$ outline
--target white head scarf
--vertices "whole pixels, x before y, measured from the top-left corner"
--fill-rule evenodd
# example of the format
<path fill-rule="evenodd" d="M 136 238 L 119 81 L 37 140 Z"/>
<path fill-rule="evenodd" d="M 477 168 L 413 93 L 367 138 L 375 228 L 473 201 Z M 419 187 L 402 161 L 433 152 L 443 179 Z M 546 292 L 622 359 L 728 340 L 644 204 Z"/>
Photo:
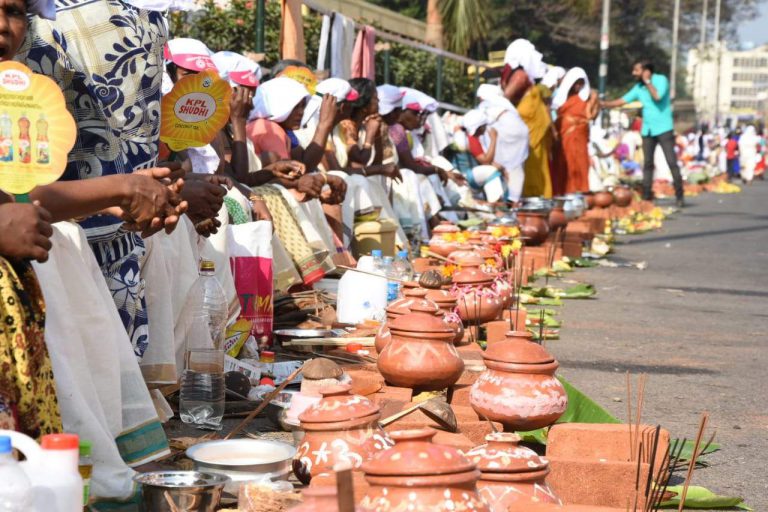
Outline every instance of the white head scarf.
<path fill-rule="evenodd" d="M 509 45 L 505 53 L 504 63 L 509 65 L 513 70 L 521 66 L 532 81 L 541 76 L 541 68 L 540 66 L 543 56 L 540 52 L 536 51 L 535 46 L 526 39 L 517 39 Z"/>
<path fill-rule="evenodd" d="M 534 68 L 534 74 L 532 78 L 535 80 L 540 80 L 545 76 L 549 66 L 545 63 L 543 61 L 539 61 L 537 65 Z"/>
<path fill-rule="evenodd" d="M 209 70 L 218 71 L 213 61 L 212 57 L 213 53 L 205 44 L 198 40 L 190 38 L 178 38 L 167 41 L 165 49 L 165 58 L 180 67 L 186 69 L 199 72 Z"/>
<path fill-rule="evenodd" d="M 585 85 L 579 93 L 579 97 L 584 101 L 588 100 L 590 93 L 590 85 L 589 80 L 584 69 L 579 67 L 575 67 L 568 70 L 553 97 L 552 102 L 552 107 L 556 109 L 560 108 L 568 99 L 568 94 L 575 83 L 580 79 L 585 81 Z"/>
<path fill-rule="evenodd" d="M 478 88 L 476 93 L 476 97 L 482 101 L 483 101 L 498 97 L 503 97 L 503 92 L 501 88 L 497 85 L 489 84 L 481 84 Z"/>
<path fill-rule="evenodd" d="M 379 100 L 379 113 L 382 115 L 387 115 L 397 108 L 402 108 L 402 101 L 404 94 L 398 87 L 388 84 L 377 86 L 377 92 Z"/>
<path fill-rule="evenodd" d="M 286 77 L 278 77 L 265 82 L 258 87 L 253 101 L 254 106 L 249 115 L 249 120 L 260 118 L 271 120 L 278 123 L 285 121 L 299 103 L 310 95 L 305 86 L 294 80 Z"/>
<path fill-rule="evenodd" d="M 214 54 L 212 59 L 220 75 L 224 80 L 228 80 L 231 86 L 235 87 L 239 86 L 258 87 L 262 74 L 259 64 L 238 53 L 229 51 L 222 51 Z"/>
<path fill-rule="evenodd" d="M 302 121 L 302 126 L 306 126 L 313 118 L 319 118 L 319 110 L 322 103 L 322 95 L 329 94 L 334 96 L 337 102 L 348 101 L 353 101 L 359 98 L 359 93 L 351 87 L 348 81 L 340 78 L 328 78 L 317 85 L 315 91 L 317 92 L 310 99 L 305 110 L 305 114 Z"/>
<path fill-rule="evenodd" d="M 405 109 L 424 111 L 431 113 L 436 111 L 438 107 L 436 99 L 418 90 L 406 87 L 400 88 L 404 93 L 402 100 L 402 108 Z"/>
<path fill-rule="evenodd" d="M 562 79 L 566 73 L 565 69 L 559 66 L 551 66 L 547 71 L 542 80 L 541 84 L 549 88 L 553 88 L 557 85 L 558 81 Z"/>
<path fill-rule="evenodd" d="M 488 124 L 488 119 L 484 111 L 479 109 L 474 109 L 467 112 L 463 117 L 461 123 L 469 135 L 474 135 L 480 127 Z"/>

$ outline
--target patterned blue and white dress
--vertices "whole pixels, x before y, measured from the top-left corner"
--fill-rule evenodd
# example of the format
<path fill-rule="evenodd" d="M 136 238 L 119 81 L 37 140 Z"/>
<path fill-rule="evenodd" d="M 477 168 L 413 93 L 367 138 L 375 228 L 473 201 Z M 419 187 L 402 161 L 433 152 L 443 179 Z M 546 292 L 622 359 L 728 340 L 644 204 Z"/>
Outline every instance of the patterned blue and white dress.
<path fill-rule="evenodd" d="M 17 57 L 34 71 L 49 76 L 60 84 L 78 127 L 78 136 L 62 180 L 77 180 L 116 174 L 124 174 L 156 165 L 160 120 L 160 107 L 163 60 L 162 50 L 167 38 L 167 26 L 162 13 L 140 9 L 118 0 L 56 0 L 57 20 L 49 21 L 36 17 L 32 20 L 27 40 Z M 146 304 L 139 263 L 146 250 L 140 235 L 121 230 L 121 220 L 108 214 L 86 218 L 81 223 L 105 277 L 138 358 L 142 357 L 149 343 Z"/>

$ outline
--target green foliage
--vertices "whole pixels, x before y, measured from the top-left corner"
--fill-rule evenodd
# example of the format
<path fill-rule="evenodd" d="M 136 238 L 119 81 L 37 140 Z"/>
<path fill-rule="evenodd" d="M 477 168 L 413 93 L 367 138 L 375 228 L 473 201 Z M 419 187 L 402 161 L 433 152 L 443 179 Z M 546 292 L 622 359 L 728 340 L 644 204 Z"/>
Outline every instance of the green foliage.
<path fill-rule="evenodd" d="M 489 13 L 490 7 L 490 0 L 443 0 L 439 5 L 444 31 L 444 39 L 448 50 L 462 55 L 466 53 L 472 44 L 486 38 L 490 25 Z"/>
<path fill-rule="evenodd" d="M 256 11 L 255 2 L 251 0 L 232 0 L 227 8 L 219 8 L 213 0 L 205 0 L 202 10 L 189 13 L 179 12 L 170 14 L 171 33 L 173 37 L 191 37 L 201 40 L 214 51 L 228 50 L 243 53 L 254 51 L 256 36 Z M 262 64 L 269 67 L 280 60 L 279 49 L 281 18 L 280 2 L 266 2 L 265 39 L 265 59 Z M 312 64 L 316 63 L 321 27 L 321 18 L 314 13 L 304 17 L 304 32 L 308 63 Z"/>
<path fill-rule="evenodd" d="M 720 496 L 703 487 L 695 486 L 689 486 L 686 496 L 685 505 L 685 509 L 731 509 L 735 508 L 745 510 L 753 510 L 745 504 L 743 499 L 739 497 Z M 667 508 L 678 509 L 683 489 L 682 485 L 668 487 L 667 492 L 674 493 L 674 497 L 671 499 L 662 503 L 660 508 Z"/>

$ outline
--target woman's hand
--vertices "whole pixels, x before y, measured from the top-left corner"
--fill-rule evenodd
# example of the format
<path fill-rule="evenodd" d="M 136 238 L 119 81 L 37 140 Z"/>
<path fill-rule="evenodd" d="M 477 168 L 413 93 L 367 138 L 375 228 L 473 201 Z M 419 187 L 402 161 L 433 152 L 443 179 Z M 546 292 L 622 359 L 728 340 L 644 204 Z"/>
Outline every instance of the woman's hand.
<path fill-rule="evenodd" d="M 265 170 L 269 170 L 278 181 L 282 185 L 288 188 L 295 188 L 297 180 L 306 173 L 306 166 L 301 162 L 293 160 L 282 160 L 266 166 Z"/>
<path fill-rule="evenodd" d="M 183 180 L 179 179 L 172 181 L 170 177 L 173 171 L 169 168 L 153 168 L 126 175 L 123 180 L 122 200 L 120 206 L 122 213 L 121 218 L 127 223 L 126 228 L 130 230 L 141 231 L 143 236 L 150 236 L 163 228 L 169 233 L 174 229 L 180 217 L 187 209 L 188 205 L 182 198 L 181 194 L 184 184 Z"/>
<path fill-rule="evenodd" d="M 378 135 L 382 122 L 382 117 L 378 114 L 367 116 L 364 122 L 365 131 L 367 135 L 366 140 L 372 143 L 374 138 Z"/>
<path fill-rule="evenodd" d="M 242 87 L 235 87 L 233 90 L 230 102 L 230 119 L 233 123 L 238 122 L 245 122 L 253 106 L 253 93 L 248 88 Z"/>
<path fill-rule="evenodd" d="M 314 199 L 320 197 L 324 184 L 325 186 L 326 181 L 323 175 L 319 173 L 315 173 L 311 174 L 306 174 L 300 177 L 296 184 L 297 191 L 306 195 L 310 199 Z"/>
<path fill-rule="evenodd" d="M 183 198 L 188 202 L 189 206 L 187 214 L 193 222 L 196 225 L 207 219 L 215 219 L 222 206 L 224 197 L 227 193 L 223 187 L 231 188 L 232 184 L 231 180 L 223 176 L 211 175 L 190 175 L 182 192 Z"/>
<path fill-rule="evenodd" d="M 329 129 L 333 127 L 337 109 L 337 100 L 332 94 L 325 94 L 322 99 L 321 105 L 319 111 L 319 124 Z"/>
<path fill-rule="evenodd" d="M 0 205 L 0 255 L 13 260 L 35 260 L 41 263 L 47 261 L 52 244 L 50 238 L 53 232 L 51 225 L 51 216 L 48 211 L 41 207 L 40 202 L 36 201 L 32 204 L 5 203 Z"/>
<path fill-rule="evenodd" d="M 321 193 L 320 201 L 326 204 L 341 204 L 345 198 L 347 187 L 347 185 L 343 178 L 330 174 L 325 175 L 327 185 Z"/>

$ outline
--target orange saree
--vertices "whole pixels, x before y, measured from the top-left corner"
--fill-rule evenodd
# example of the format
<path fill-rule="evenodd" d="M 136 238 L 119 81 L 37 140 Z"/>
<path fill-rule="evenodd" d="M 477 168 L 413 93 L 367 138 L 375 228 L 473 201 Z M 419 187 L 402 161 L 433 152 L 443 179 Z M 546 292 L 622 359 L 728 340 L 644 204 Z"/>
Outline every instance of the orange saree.
<path fill-rule="evenodd" d="M 574 94 L 558 109 L 556 125 L 558 130 L 560 141 L 557 157 L 557 171 L 553 186 L 556 194 L 561 193 L 584 192 L 589 190 L 588 178 L 590 165 L 590 161 L 588 149 L 590 128 L 587 113 L 587 102 L 581 99 L 578 94 Z"/>

